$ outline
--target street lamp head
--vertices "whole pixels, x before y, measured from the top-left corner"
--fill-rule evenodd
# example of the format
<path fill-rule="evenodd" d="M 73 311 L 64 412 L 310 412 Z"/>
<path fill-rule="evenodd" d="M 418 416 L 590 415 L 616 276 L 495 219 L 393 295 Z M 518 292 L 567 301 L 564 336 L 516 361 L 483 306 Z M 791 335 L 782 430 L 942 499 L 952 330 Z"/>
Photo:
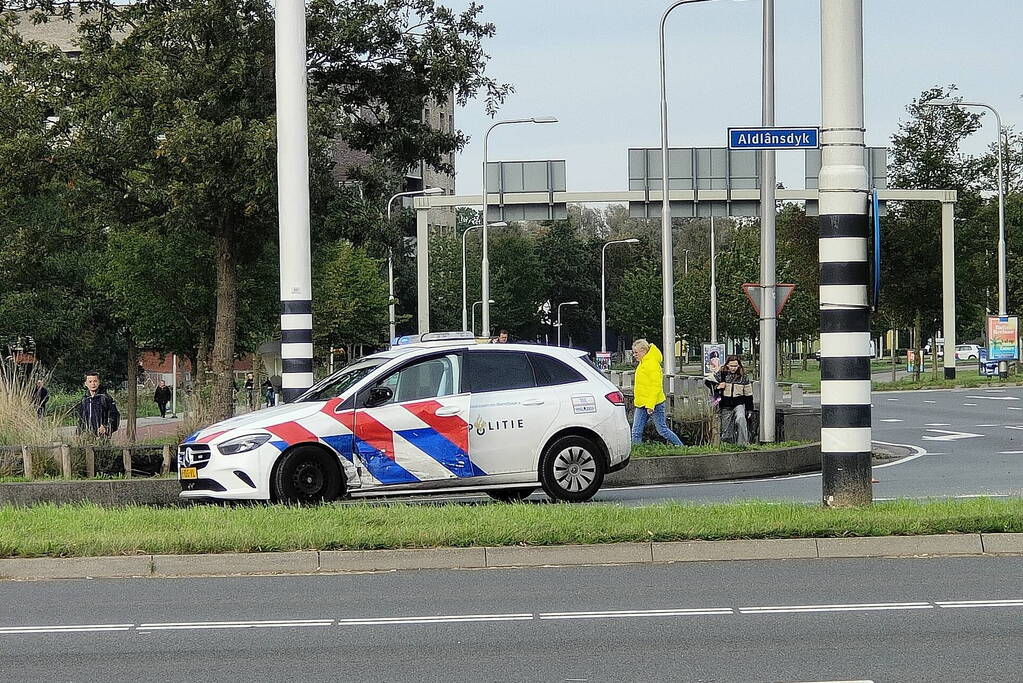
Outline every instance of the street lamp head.
<path fill-rule="evenodd" d="M 926 106 L 954 106 L 958 103 L 951 99 L 947 98 L 935 98 L 922 103 Z"/>
<path fill-rule="evenodd" d="M 508 223 L 504 221 L 501 221 L 497 222 L 487 223 L 488 227 L 507 227 Z"/>
<path fill-rule="evenodd" d="M 623 241 L 624 243 L 629 244 L 636 244 L 640 242 L 641 241 L 637 238 L 628 238 Z"/>
<path fill-rule="evenodd" d="M 438 187 L 431 187 L 423 190 L 420 194 L 427 195 L 431 195 L 444 193 L 445 189 Z"/>
<path fill-rule="evenodd" d="M 572 301 L 562 302 L 562 305 L 577 305 L 580 303 L 577 301 L 573 301 L 575 300 Z"/>
<path fill-rule="evenodd" d="M 540 117 L 533 117 L 529 120 L 533 123 L 541 124 L 552 123 L 558 123 L 558 118 L 551 116 L 542 116 Z"/>

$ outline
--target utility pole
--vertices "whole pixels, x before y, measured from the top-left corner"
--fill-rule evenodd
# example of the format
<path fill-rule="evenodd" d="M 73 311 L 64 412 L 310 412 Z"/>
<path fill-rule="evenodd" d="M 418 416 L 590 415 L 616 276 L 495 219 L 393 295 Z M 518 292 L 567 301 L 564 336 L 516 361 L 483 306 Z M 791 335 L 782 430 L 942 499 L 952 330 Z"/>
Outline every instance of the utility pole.
<path fill-rule="evenodd" d="M 776 366 L 777 344 L 776 283 L 776 177 L 775 154 L 774 150 L 761 150 L 761 265 L 760 282 L 762 291 L 760 317 L 760 384 L 761 388 L 760 407 L 760 442 L 774 442 L 776 438 L 776 401 L 777 371 Z M 774 0 L 763 0 L 762 75 L 762 124 L 765 128 L 775 126 L 774 59 Z"/>
<path fill-rule="evenodd" d="M 821 0 L 822 88 L 822 165 L 819 178 L 820 236 L 820 292 L 822 443 L 822 497 L 825 506 L 865 505 L 872 502 L 871 469 L 871 404 L 867 248 L 868 224 L 867 218 L 868 180 L 864 162 L 862 22 L 862 0 Z"/>
<path fill-rule="evenodd" d="M 290 402 L 313 385 L 312 356 L 312 311 L 307 99 L 305 3 L 300 0 L 277 0 L 275 14 L 275 29 L 278 195 L 279 217 L 282 383 L 283 401 Z"/>

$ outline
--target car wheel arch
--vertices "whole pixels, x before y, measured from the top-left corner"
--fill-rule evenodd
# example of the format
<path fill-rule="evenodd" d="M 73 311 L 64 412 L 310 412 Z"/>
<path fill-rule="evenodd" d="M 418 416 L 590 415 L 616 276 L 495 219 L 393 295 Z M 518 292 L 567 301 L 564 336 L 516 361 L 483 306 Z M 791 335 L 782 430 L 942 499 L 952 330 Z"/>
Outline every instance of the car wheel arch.
<path fill-rule="evenodd" d="M 546 439 L 542 447 L 537 454 L 536 470 L 539 478 L 540 468 L 542 465 L 543 455 L 553 443 L 562 438 L 568 436 L 577 436 L 591 440 L 598 448 L 601 459 L 605 468 L 610 468 L 610 455 L 608 447 L 604 440 L 598 433 L 591 429 L 584 427 L 575 426 L 566 428 L 559 430 Z"/>
<path fill-rule="evenodd" d="M 320 442 L 300 442 L 288 446 L 276 458 L 269 472 L 268 480 L 268 489 L 271 502 L 277 502 L 277 493 L 274 489 L 274 483 L 277 471 L 288 455 L 297 450 L 309 448 L 319 450 L 330 457 L 330 461 L 336 469 L 342 485 L 340 499 L 347 495 L 349 482 L 340 461 L 340 456 L 333 450 Z"/>

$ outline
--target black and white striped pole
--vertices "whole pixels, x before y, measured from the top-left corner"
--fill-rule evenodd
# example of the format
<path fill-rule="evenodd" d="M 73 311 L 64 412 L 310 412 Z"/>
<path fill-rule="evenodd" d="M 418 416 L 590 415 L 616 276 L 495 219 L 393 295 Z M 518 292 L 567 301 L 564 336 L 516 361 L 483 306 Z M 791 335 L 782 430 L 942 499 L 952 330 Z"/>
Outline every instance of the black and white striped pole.
<path fill-rule="evenodd" d="M 871 469 L 871 413 L 867 241 L 868 180 L 864 160 L 862 26 L 862 0 L 821 0 L 822 86 L 822 165 L 819 177 L 819 216 L 821 371 L 823 503 L 827 506 L 863 505 L 872 502 Z"/>
<path fill-rule="evenodd" d="M 305 4 L 304 0 L 277 0 L 275 12 L 275 32 L 278 186 L 281 320 L 282 392 L 283 400 L 288 403 L 312 386 L 312 313 L 307 98 Z"/>

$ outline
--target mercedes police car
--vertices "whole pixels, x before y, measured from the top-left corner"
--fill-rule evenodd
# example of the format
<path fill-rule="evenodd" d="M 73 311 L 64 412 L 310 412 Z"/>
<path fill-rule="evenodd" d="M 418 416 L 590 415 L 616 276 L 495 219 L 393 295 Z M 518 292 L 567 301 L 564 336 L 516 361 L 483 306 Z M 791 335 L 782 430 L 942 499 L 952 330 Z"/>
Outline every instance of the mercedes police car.
<path fill-rule="evenodd" d="M 631 447 L 623 395 L 578 350 L 521 344 L 479 344 L 467 333 L 431 333 L 355 361 L 312 387 L 292 403 L 243 415 L 213 425 L 191 435 L 177 450 L 182 498 L 231 500 L 256 499 L 290 502 L 332 501 L 343 497 L 436 492 L 484 491 L 497 500 L 520 501 L 540 487 L 554 500 L 572 502 L 588 501 L 599 489 L 606 473 L 626 467 Z"/>

